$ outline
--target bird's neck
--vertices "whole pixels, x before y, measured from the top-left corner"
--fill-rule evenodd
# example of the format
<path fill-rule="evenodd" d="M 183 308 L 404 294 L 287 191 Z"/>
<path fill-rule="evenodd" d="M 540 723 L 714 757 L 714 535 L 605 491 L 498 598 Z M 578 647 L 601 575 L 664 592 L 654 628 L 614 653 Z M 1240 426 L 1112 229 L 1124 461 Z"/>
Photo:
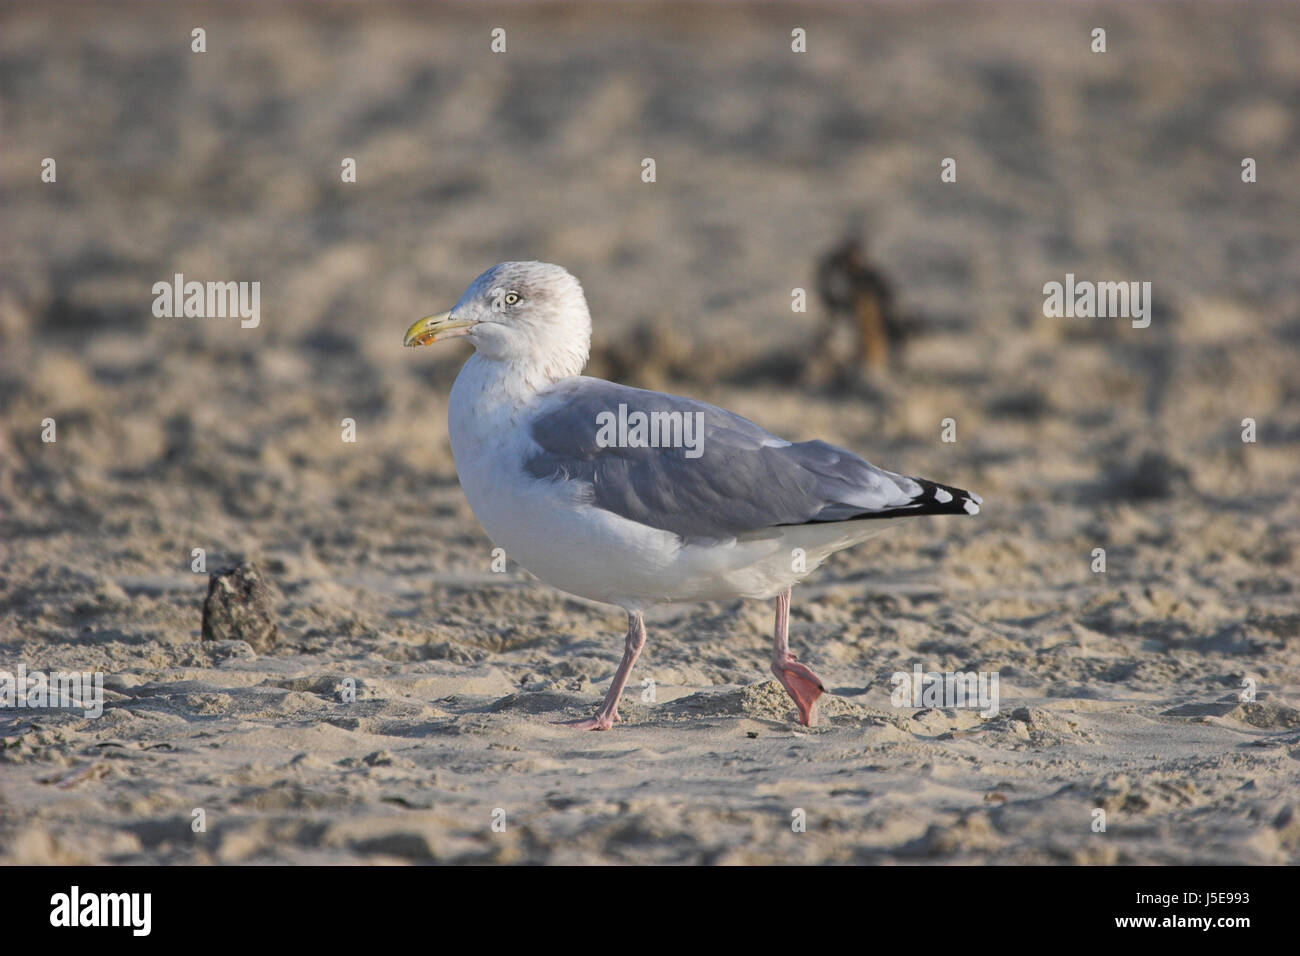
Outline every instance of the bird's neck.
<path fill-rule="evenodd" d="M 476 351 L 463 366 L 452 387 L 448 407 L 448 430 L 453 455 L 463 486 L 468 475 L 472 484 L 477 469 L 486 463 L 489 471 L 498 454 L 508 454 L 517 441 L 518 425 L 532 401 L 551 382 L 534 369 L 518 367 L 511 363 L 487 358 Z"/>
<path fill-rule="evenodd" d="M 539 349 L 524 357 L 492 357 L 477 350 L 467 361 L 460 376 L 475 384 L 483 393 L 481 397 L 490 401 L 525 403 L 539 392 L 564 379 L 580 375 L 588 359 L 588 349 L 585 343 L 575 343 L 572 347 Z"/>
<path fill-rule="evenodd" d="M 527 360 L 506 360 L 489 358 L 476 351 L 465 363 L 454 384 L 452 401 L 479 408 L 518 409 L 526 405 L 541 391 L 558 381 L 579 374 L 582 367 L 581 363 L 571 372 L 568 365 Z"/>

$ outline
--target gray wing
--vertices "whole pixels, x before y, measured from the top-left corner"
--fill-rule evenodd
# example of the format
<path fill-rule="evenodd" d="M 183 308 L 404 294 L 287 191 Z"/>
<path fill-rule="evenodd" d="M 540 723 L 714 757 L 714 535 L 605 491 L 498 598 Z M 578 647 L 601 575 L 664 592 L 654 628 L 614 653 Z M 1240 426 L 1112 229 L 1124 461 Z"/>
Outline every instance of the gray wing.
<path fill-rule="evenodd" d="M 531 435 L 537 446 L 524 462 L 526 472 L 538 479 L 580 482 L 594 504 L 628 519 L 689 538 L 728 538 L 786 525 L 938 513 L 977 513 L 979 497 L 961 490 L 884 471 L 847 451 L 819 440 L 790 444 L 744 418 L 703 402 L 584 377 L 564 380 L 543 393 L 531 410 Z M 679 447 L 632 447 L 638 436 L 630 429 L 623 444 L 609 444 L 611 421 L 620 418 L 620 405 L 632 425 L 637 411 L 659 427 L 639 436 L 646 441 L 677 442 Z"/>

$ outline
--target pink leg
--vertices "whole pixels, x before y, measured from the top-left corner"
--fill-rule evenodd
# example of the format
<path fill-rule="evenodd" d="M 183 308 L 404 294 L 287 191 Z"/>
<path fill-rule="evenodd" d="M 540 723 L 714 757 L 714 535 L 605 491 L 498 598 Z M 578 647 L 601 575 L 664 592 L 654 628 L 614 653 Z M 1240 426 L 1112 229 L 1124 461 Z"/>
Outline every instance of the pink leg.
<path fill-rule="evenodd" d="M 790 592 L 788 589 L 777 596 L 774 644 L 771 668 L 773 673 L 784 687 L 798 708 L 800 721 L 804 726 L 810 726 L 816 718 L 815 706 L 818 698 L 825 690 L 823 683 L 812 670 L 797 661 L 788 648 L 788 623 L 790 600 Z"/>
<path fill-rule="evenodd" d="M 569 722 L 565 722 L 565 726 L 583 730 L 609 730 L 615 722 L 619 721 L 618 706 L 619 700 L 645 642 L 646 634 L 641 612 L 629 613 L 629 621 L 624 653 L 609 690 L 600 707 L 592 718 Z"/>

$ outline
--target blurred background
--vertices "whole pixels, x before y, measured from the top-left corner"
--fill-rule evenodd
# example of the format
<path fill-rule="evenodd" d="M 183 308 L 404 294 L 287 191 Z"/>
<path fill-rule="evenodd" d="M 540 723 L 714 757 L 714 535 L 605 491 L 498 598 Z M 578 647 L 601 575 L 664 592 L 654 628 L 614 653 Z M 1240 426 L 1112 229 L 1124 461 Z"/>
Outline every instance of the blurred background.
<path fill-rule="evenodd" d="M 596 325 L 591 373 L 716 401 L 791 439 L 827 438 L 886 467 L 976 489 L 987 502 L 980 521 L 919 524 L 841 558 L 828 580 L 850 587 L 802 627 L 845 635 L 844 676 L 876 666 L 851 636 L 876 634 L 939 659 L 959 644 L 966 666 L 1005 666 L 1045 692 L 1101 682 L 1149 692 L 1182 678 L 1234 683 L 1234 653 L 1294 684 L 1300 497 L 1300 6 L 1292 4 L 86 4 L 15 4 L 0 9 L 0 642 L 5 655 L 124 671 L 191 659 L 206 580 L 190 571 L 192 548 L 206 547 L 209 565 L 255 557 L 280 591 L 283 651 L 359 659 L 489 661 L 518 677 L 540 665 L 521 650 L 562 633 L 612 634 L 614 617 L 534 587 L 500 596 L 470 585 L 488 573 L 490 547 L 460 495 L 446 437 L 446 394 L 468 347 L 402 350 L 402 333 L 414 318 L 449 307 L 478 272 L 503 259 L 561 263 L 583 281 Z M 768 610 L 756 608 L 738 633 L 720 615 L 697 620 L 694 645 L 658 651 L 688 685 L 759 677 Z M 1153 320 L 1045 318 L 1042 285 L 1066 277 L 1152 283 Z M 154 318 L 152 284 L 186 279 L 261 282 L 261 321 Z M 1154 654 L 1160 663 L 1118 671 L 1053 656 L 1047 649 L 1082 628 L 1114 657 Z M 906 583 L 949 591 L 942 613 Z M 1094 547 L 1108 548 L 1109 578 L 1088 571 Z M 44 418 L 57 420 L 57 444 L 40 441 Z M 356 444 L 340 441 L 341 419 L 356 420 Z M 1242 183 L 1242 158 L 1257 161 L 1258 182 Z M 807 53 L 791 52 L 793 28 L 807 30 Z M 43 158 L 57 160 L 57 183 L 41 182 Z M 1258 443 L 1241 442 L 1245 417 L 1258 422 Z M 944 418 L 956 420 L 957 443 L 939 441 Z M 343 158 L 356 159 L 356 183 L 340 181 Z M 791 311 L 792 289 L 807 290 L 807 312 Z M 898 621 L 939 629 L 932 644 Z M 206 30 L 206 53 L 191 52 L 193 28 Z M 956 183 L 940 182 L 946 157 L 956 159 Z M 1106 29 L 1106 53 L 1091 52 L 1095 27 Z M 496 27 L 506 30 L 506 53 L 489 48 Z M 644 158 L 655 159 L 656 182 L 641 181 Z"/>

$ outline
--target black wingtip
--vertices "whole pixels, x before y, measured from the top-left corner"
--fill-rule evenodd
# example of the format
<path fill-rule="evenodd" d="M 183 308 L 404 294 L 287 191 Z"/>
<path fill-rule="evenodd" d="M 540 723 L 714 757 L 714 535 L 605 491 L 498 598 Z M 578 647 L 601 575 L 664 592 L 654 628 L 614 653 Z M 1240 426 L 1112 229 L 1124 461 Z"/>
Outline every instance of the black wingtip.
<path fill-rule="evenodd" d="M 922 489 L 907 504 L 883 510 L 856 515 L 846 520 L 876 519 L 923 515 L 940 515 L 944 514 L 979 515 L 982 498 L 977 494 L 958 488 L 937 483 L 924 478 L 912 477 Z"/>
<path fill-rule="evenodd" d="M 921 478 L 913 478 L 922 488 L 922 492 L 911 500 L 921 506 L 910 513 L 925 514 L 959 514 L 974 515 L 979 514 L 982 498 L 975 493 L 951 486 L 944 485 Z"/>

